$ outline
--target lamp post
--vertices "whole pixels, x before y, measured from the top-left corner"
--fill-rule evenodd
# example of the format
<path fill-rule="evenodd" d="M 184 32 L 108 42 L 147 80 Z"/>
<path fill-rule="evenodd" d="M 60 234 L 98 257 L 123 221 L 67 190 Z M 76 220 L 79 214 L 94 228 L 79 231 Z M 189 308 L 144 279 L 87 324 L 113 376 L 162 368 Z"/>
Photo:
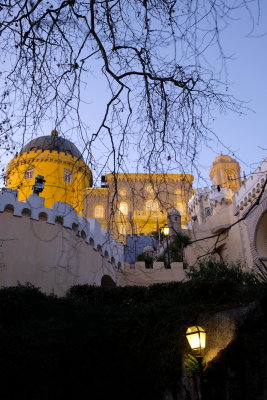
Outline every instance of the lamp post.
<path fill-rule="evenodd" d="M 203 351 L 205 349 L 206 345 L 206 333 L 202 327 L 200 326 L 195 325 L 188 328 L 186 332 L 186 337 L 188 341 L 190 346 L 194 353 L 196 357 L 202 357 Z"/>
<path fill-rule="evenodd" d="M 202 362 L 203 358 L 203 353 L 206 346 L 206 333 L 202 327 L 197 325 L 189 327 L 188 328 L 186 332 L 186 337 L 188 341 L 191 348 L 192 352 L 196 359 L 198 363 L 198 367 L 199 385 L 195 380 L 196 389 L 198 397 L 199 400 L 204 400 L 203 381 L 203 366 Z"/>
<path fill-rule="evenodd" d="M 170 268 L 171 267 L 170 262 L 169 245 L 168 240 L 170 229 L 168 225 L 166 224 L 165 224 L 162 230 L 163 235 L 166 237 L 167 251 L 167 264 L 166 268 Z"/>

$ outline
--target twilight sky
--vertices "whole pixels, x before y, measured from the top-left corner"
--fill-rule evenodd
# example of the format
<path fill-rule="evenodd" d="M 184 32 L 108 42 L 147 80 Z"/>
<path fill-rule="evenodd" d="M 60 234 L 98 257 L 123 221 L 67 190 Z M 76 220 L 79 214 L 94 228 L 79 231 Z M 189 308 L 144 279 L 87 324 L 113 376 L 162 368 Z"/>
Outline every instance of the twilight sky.
<path fill-rule="evenodd" d="M 221 35 L 223 49 L 226 56 L 232 56 L 227 62 L 227 80 L 229 84 L 228 93 L 246 102 L 246 106 L 251 109 L 241 116 L 230 112 L 225 115 L 218 113 L 214 115 L 214 121 L 210 127 L 219 139 L 203 145 L 198 154 L 199 170 L 199 177 L 195 175 L 194 187 L 201 187 L 209 185 L 209 169 L 215 157 L 221 153 L 233 156 L 240 162 L 242 174 L 252 172 L 267 155 L 267 147 L 265 122 L 267 111 L 267 81 L 266 77 L 267 65 L 267 2 L 263 0 L 261 6 L 261 11 L 259 24 L 257 24 L 257 15 L 254 16 L 256 24 L 251 32 L 252 22 L 249 18 L 247 12 L 238 10 L 236 16 Z M 82 105 L 82 118 L 89 127 L 88 138 L 96 130 L 103 116 L 103 110 L 107 100 L 106 84 L 98 71 L 101 66 L 96 60 L 95 69 L 90 70 L 90 76 L 85 89 L 87 103 Z M 49 119 L 45 121 L 36 136 L 47 135 L 54 127 L 54 117 L 52 114 Z M 94 148 L 95 157 L 102 166 L 109 151 L 104 143 L 101 149 Z M 82 151 L 84 143 L 82 138 L 74 138 L 67 130 L 66 137 L 74 141 Z M 128 172 L 135 172 L 136 166 L 134 163 L 127 165 Z M 216 65 L 215 56 L 210 48 L 211 59 Z M 222 79 L 225 80 L 225 72 L 222 72 Z M 172 169 L 172 172 L 180 172 Z M 128 149 L 129 153 L 134 150 Z M 64 133 L 66 128 L 62 127 Z M 102 172 L 109 172 L 108 170 Z"/>
<path fill-rule="evenodd" d="M 203 148 L 199 155 L 202 173 L 204 177 L 208 177 L 208 173 L 212 160 L 220 153 L 232 155 L 240 162 L 241 170 L 247 174 L 253 171 L 263 159 L 267 157 L 267 132 L 266 127 L 267 105 L 267 81 L 266 77 L 267 65 L 267 2 L 262 2 L 261 16 L 260 25 L 255 26 L 254 32 L 249 35 L 251 27 L 248 17 L 234 21 L 227 29 L 223 35 L 223 44 L 228 55 L 233 55 L 232 59 L 228 61 L 228 79 L 230 83 L 229 90 L 234 96 L 247 102 L 247 106 L 253 110 L 242 116 L 234 114 L 221 115 L 218 113 L 215 121 L 212 127 L 214 131 L 222 141 L 226 147 L 225 149 L 220 143 L 212 145 L 212 149 Z M 196 178 L 195 183 L 198 186 Z"/>

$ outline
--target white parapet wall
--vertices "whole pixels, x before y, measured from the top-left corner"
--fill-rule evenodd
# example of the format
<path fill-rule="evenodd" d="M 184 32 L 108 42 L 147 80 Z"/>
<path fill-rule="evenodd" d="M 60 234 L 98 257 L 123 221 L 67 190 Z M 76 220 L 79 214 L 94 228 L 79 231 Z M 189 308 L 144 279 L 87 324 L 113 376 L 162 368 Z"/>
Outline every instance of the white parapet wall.
<path fill-rule="evenodd" d="M 251 175 L 242 185 L 238 191 L 235 194 L 233 198 L 234 214 L 237 215 L 241 212 L 241 213 L 247 210 L 250 205 L 256 200 L 262 191 L 265 186 L 267 177 L 267 158 L 261 164 Z"/>
<path fill-rule="evenodd" d="M 28 282 L 38 287 L 43 291 L 63 295 L 71 286 L 79 284 L 87 284 L 100 285 L 103 276 L 108 275 L 117 284 L 123 269 L 124 248 L 122 243 L 115 241 L 110 234 L 102 230 L 100 225 L 96 220 L 79 217 L 76 212 L 68 203 L 58 202 L 50 209 L 44 208 L 44 199 L 35 195 L 30 195 L 26 202 L 18 202 L 16 190 L 3 189 L 0 193 L 0 286 L 12 286 L 18 283 L 24 284 Z"/>
<path fill-rule="evenodd" d="M 120 286 L 148 286 L 152 284 L 159 283 L 167 283 L 176 281 L 183 281 L 187 280 L 186 273 L 182 262 L 175 262 L 171 263 L 171 268 L 166 269 L 163 262 L 154 262 L 153 268 L 145 268 L 145 262 L 136 262 L 134 268 L 131 268 L 130 264 L 125 263 L 125 267 L 122 275 L 121 274 L 119 282 Z"/>

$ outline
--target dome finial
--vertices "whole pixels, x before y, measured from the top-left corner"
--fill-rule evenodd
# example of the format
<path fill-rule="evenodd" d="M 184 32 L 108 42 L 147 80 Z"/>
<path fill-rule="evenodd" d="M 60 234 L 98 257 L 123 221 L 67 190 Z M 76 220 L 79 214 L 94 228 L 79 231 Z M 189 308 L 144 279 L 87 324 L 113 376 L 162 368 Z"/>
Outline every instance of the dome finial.
<path fill-rule="evenodd" d="M 58 131 L 55 129 L 54 128 L 51 132 L 51 136 L 58 136 Z"/>

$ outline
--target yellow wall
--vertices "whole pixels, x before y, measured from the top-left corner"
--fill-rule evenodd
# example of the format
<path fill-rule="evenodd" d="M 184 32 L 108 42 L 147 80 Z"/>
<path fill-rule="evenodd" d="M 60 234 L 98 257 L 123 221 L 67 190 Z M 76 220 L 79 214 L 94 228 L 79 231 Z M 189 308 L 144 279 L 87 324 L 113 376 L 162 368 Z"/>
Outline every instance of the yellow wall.
<path fill-rule="evenodd" d="M 91 172 L 85 163 L 69 154 L 61 152 L 45 150 L 46 151 L 38 150 L 16 156 L 8 165 L 6 173 L 6 187 L 18 190 L 18 201 L 25 201 L 32 192 L 32 187 L 35 182 L 36 175 L 43 175 L 46 181 L 44 190 L 41 195 L 45 200 L 45 207 L 50 208 L 56 201 L 63 201 L 72 205 L 79 215 L 82 215 L 83 209 L 83 190 L 92 184 Z M 32 166 L 34 169 L 33 177 L 26 180 L 24 175 L 27 168 Z M 71 183 L 64 181 L 64 173 L 66 169 L 72 172 L 72 179 Z"/>
<path fill-rule="evenodd" d="M 210 170 L 210 178 L 214 185 L 219 185 L 222 187 L 226 187 L 235 191 L 239 189 L 241 185 L 240 172 L 240 168 L 239 164 L 236 160 L 229 156 L 223 155 L 219 155 L 221 156 L 216 157 L 214 161 Z"/>
<path fill-rule="evenodd" d="M 150 234 L 156 231 L 157 227 L 162 227 L 168 222 L 167 215 L 173 208 L 180 210 L 182 227 L 184 227 L 189 218 L 187 207 L 188 202 L 193 193 L 192 184 L 194 177 L 189 174 L 157 174 L 135 173 L 119 173 L 115 175 L 111 174 L 106 175 L 106 188 L 88 188 L 85 192 L 85 216 L 88 218 L 95 218 L 100 222 L 103 229 L 108 229 L 116 240 L 124 241 L 127 234 Z M 103 218 L 98 217 L 95 212 L 97 206 L 103 206 Z M 121 203 L 127 203 L 127 210 L 123 213 L 121 209 Z M 152 204 L 157 204 L 158 208 L 148 208 L 149 201 Z"/>

